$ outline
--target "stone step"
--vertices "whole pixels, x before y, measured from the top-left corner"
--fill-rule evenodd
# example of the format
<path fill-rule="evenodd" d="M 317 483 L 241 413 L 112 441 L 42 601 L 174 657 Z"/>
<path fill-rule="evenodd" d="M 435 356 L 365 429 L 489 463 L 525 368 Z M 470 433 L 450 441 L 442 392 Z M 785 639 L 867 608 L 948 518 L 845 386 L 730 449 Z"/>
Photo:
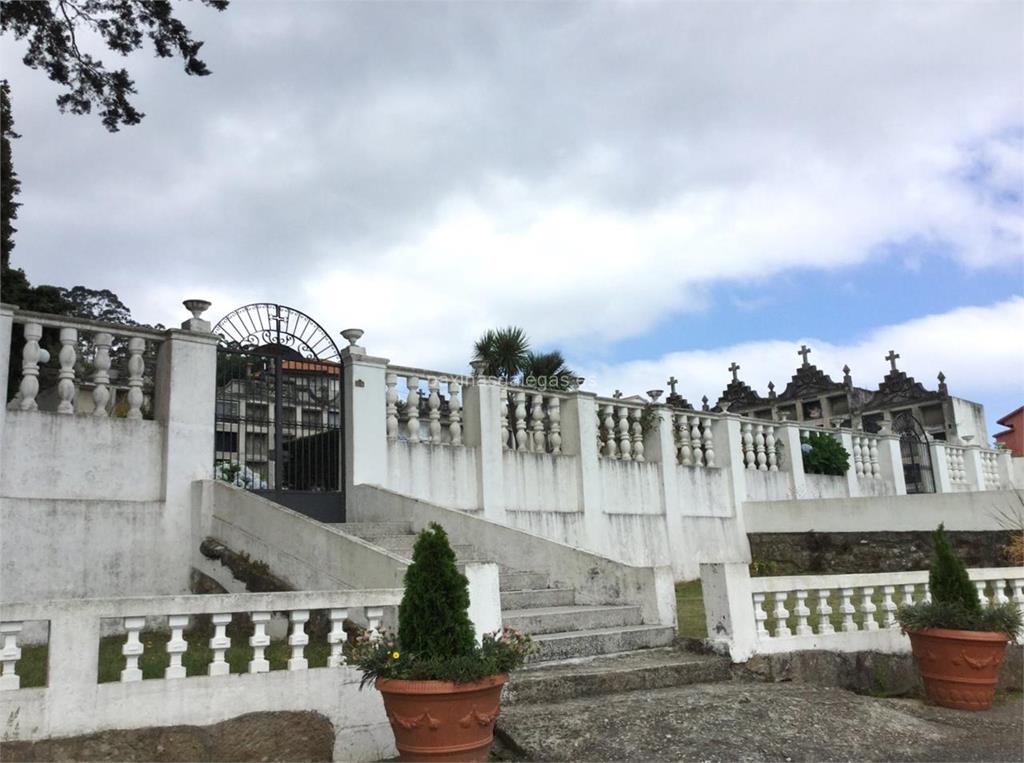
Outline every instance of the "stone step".
<path fill-rule="evenodd" d="M 502 572 L 499 577 L 499 589 L 502 591 L 518 591 L 526 589 L 542 589 L 547 587 L 548 583 L 547 576 L 541 573 L 523 572 Z"/>
<path fill-rule="evenodd" d="M 510 590 L 502 590 L 501 595 L 502 610 L 505 611 L 541 607 L 570 606 L 575 603 L 575 593 L 573 589 L 567 588 L 544 588 L 540 589 Z"/>
<path fill-rule="evenodd" d="M 650 625 L 633 625 L 558 633 L 540 634 L 533 639 L 539 646 L 539 653 L 532 658 L 533 662 L 568 659 L 603 654 L 609 654 L 670 645 L 676 636 L 674 626 Z"/>
<path fill-rule="evenodd" d="M 503 703 L 537 703 L 552 702 L 631 691 L 676 687 L 685 685 L 731 680 L 731 667 L 729 657 L 694 653 L 672 648 L 653 648 L 613 655 L 606 655 L 568 662 L 539 662 L 513 673 L 503 695 Z"/>
<path fill-rule="evenodd" d="M 351 522 L 347 523 L 324 523 L 350 534 L 368 540 L 388 537 L 408 535 L 415 538 L 410 522 Z"/>
<path fill-rule="evenodd" d="M 641 624 L 641 612 L 638 606 L 623 605 L 619 606 L 581 605 L 583 606 L 556 606 L 504 611 L 502 616 L 503 624 L 522 632 L 536 635 L 635 625 Z"/>

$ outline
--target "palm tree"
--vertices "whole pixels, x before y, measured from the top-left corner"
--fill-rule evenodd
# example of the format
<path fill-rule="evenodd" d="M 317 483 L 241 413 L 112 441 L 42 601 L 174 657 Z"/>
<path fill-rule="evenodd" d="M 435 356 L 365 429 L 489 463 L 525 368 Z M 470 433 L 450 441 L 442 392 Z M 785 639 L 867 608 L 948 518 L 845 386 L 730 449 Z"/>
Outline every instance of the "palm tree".
<path fill-rule="evenodd" d="M 511 382 L 516 380 L 529 356 L 529 341 L 523 329 L 515 326 L 510 326 L 502 329 L 492 329 L 485 332 L 475 343 L 473 361 L 482 361 L 484 365 L 482 371 L 483 375 L 496 377 L 505 381 Z"/>
<path fill-rule="evenodd" d="M 525 362 L 521 365 L 522 382 L 524 386 L 546 389 L 571 389 L 578 386 L 574 372 L 568 367 L 560 351 L 555 350 L 547 353 L 540 353 L 528 352 Z"/>

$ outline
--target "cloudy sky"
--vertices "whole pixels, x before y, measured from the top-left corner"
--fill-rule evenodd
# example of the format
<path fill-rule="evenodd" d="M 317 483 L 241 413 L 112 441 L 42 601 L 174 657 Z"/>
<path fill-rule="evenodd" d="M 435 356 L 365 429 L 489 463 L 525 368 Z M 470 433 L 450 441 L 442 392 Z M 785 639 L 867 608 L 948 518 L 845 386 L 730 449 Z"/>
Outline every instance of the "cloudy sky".
<path fill-rule="evenodd" d="M 719 394 L 735 359 L 744 379 L 762 391 L 771 378 L 781 387 L 796 368 L 801 342 L 835 379 L 849 362 L 856 383 L 873 388 L 886 369 L 885 352 L 897 348 L 902 366 L 930 386 L 941 368 L 954 393 L 986 403 L 990 421 L 1024 402 L 1024 42 L 1024 5 L 1019 2 L 841 3 L 364 3 L 238 1 L 222 14 L 192 3 L 179 10 L 204 46 L 212 77 L 186 78 L 176 62 L 138 53 L 129 59 L 145 121 L 111 136 L 95 117 L 60 116 L 54 104 L 58 87 L 21 65 L 22 46 L 4 38 L 0 62 L 11 81 L 16 128 L 15 165 L 23 183 L 15 260 L 34 282 L 113 288 L 143 321 L 180 322 L 183 297 L 210 298 L 213 318 L 250 301 L 278 301 L 305 310 L 331 330 L 362 326 L 369 351 L 404 364 L 462 371 L 475 336 L 490 326 L 521 324 L 541 349 L 560 347 L 594 391 L 661 389 L 670 373 L 690 400 Z"/>

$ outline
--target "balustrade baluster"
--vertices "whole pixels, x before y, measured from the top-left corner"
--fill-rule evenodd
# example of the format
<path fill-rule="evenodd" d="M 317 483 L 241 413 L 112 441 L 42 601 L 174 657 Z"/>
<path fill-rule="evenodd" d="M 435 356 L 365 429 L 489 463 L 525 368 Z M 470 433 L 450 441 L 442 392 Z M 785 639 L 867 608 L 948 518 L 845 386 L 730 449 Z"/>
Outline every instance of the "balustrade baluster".
<path fill-rule="evenodd" d="M 538 392 L 532 394 L 531 419 L 531 427 L 532 433 L 530 450 L 536 453 L 545 453 L 546 451 L 543 399 L 543 394 Z"/>
<path fill-rule="evenodd" d="M 872 479 L 881 479 L 881 471 L 878 448 L 878 438 L 869 438 L 869 462 Z"/>
<path fill-rule="evenodd" d="M 818 634 L 826 635 L 835 633 L 835 629 L 831 621 L 831 617 L 833 610 L 829 603 L 829 597 L 832 589 L 818 589 L 818 600 L 817 613 L 819 618 L 817 630 Z"/>
<path fill-rule="evenodd" d="M 863 619 L 863 629 L 867 631 L 877 631 L 879 626 L 875 615 L 877 608 L 873 601 L 874 587 L 864 587 L 861 592 L 862 596 L 860 607 Z"/>
<path fill-rule="evenodd" d="M 515 441 L 516 449 L 522 451 L 527 449 L 528 439 L 526 428 L 526 393 L 518 390 L 515 394 Z"/>
<path fill-rule="evenodd" d="M 901 605 L 910 605 L 914 604 L 915 584 L 904 584 L 902 587 L 902 594 Z"/>
<path fill-rule="evenodd" d="M 389 371 L 385 376 L 386 394 L 386 434 L 388 440 L 393 441 L 398 440 L 398 435 L 399 425 L 397 403 L 398 402 L 397 385 L 398 375 Z"/>
<path fill-rule="evenodd" d="M 248 672 L 253 674 L 269 672 L 271 666 L 265 656 L 265 649 L 270 646 L 271 641 L 266 629 L 271 619 L 271 612 L 251 612 L 251 618 L 254 628 L 254 633 L 249 639 L 249 644 L 253 649 L 253 656 L 248 665 Z"/>
<path fill-rule="evenodd" d="M 462 415 L 461 384 L 455 380 L 448 383 L 449 401 L 449 437 L 451 446 L 462 446 L 463 442 L 462 435 Z"/>
<path fill-rule="evenodd" d="M 502 448 L 506 450 L 511 447 L 509 420 L 509 406 L 508 391 L 506 387 L 501 387 L 499 406 L 499 411 L 501 422 Z"/>
<path fill-rule="evenodd" d="M 749 423 L 744 423 L 741 430 L 742 432 L 741 443 L 742 441 L 743 456 L 747 470 L 754 470 L 756 467 L 756 458 L 753 441 L 753 426 Z"/>
<path fill-rule="evenodd" d="M 759 424 L 755 426 L 754 440 L 756 459 L 756 467 L 758 471 L 767 471 L 767 458 L 764 431 L 763 425 Z"/>
<path fill-rule="evenodd" d="M 348 616 L 348 610 L 344 608 L 330 609 L 331 630 L 328 635 L 328 642 L 331 650 L 327 665 L 329 667 L 341 667 L 347 664 L 347 658 L 344 654 L 344 647 L 347 641 L 347 635 L 344 629 L 343 625 Z"/>
<path fill-rule="evenodd" d="M 883 593 L 883 600 L 881 606 L 883 613 L 883 626 L 889 628 L 893 628 L 898 626 L 895 614 L 897 607 L 893 599 L 896 587 L 893 585 L 887 585 L 882 587 Z"/>
<path fill-rule="evenodd" d="M 715 467 L 715 457 L 713 443 L 713 438 L 712 421 L 708 416 L 701 419 L 702 429 L 702 442 L 705 465 L 710 468 Z"/>
<path fill-rule="evenodd" d="M 931 602 L 932 598 L 930 589 L 930 585 L 927 581 L 923 585 L 923 598 L 925 602 Z"/>
<path fill-rule="evenodd" d="M 605 448 L 605 456 L 614 459 L 618 458 L 618 446 L 616 440 L 616 428 L 614 416 L 614 406 L 610 405 L 602 405 L 604 416 Z"/>
<path fill-rule="evenodd" d="M 209 647 L 213 653 L 213 660 L 208 666 L 208 676 L 229 675 L 229 665 L 225 659 L 226 650 L 231 646 L 231 640 L 226 633 L 226 628 L 233 616 L 229 613 L 212 614 L 212 621 L 215 631 L 209 642 Z"/>
<path fill-rule="evenodd" d="M 765 443 L 767 455 L 768 471 L 775 472 L 779 470 L 778 464 L 777 441 L 774 432 L 774 426 L 769 424 L 766 428 L 765 439 Z"/>
<path fill-rule="evenodd" d="M 104 417 L 108 416 L 107 406 L 110 399 L 109 380 L 109 370 L 111 366 L 110 349 L 113 339 L 111 334 L 104 332 L 98 332 L 93 335 L 94 353 L 93 364 L 95 369 L 93 377 L 94 387 L 92 395 L 94 403 L 93 415 L 97 417 Z"/>
<path fill-rule="evenodd" d="M 856 632 L 858 628 L 853 616 L 856 610 L 851 600 L 854 592 L 852 588 L 842 588 L 840 591 L 841 601 L 839 609 L 843 619 L 842 628 L 842 632 Z"/>
<path fill-rule="evenodd" d="M 684 414 L 681 414 L 676 417 L 676 429 L 679 441 L 680 461 L 684 466 L 693 466 L 693 457 L 689 434 L 688 416 Z"/>
<path fill-rule="evenodd" d="M 812 635 L 813 631 L 808 622 L 810 614 L 810 610 L 806 605 L 806 600 L 809 593 L 805 590 L 799 590 L 795 591 L 796 603 L 793 610 L 797 620 L 795 632 L 797 636 L 808 635 Z"/>
<path fill-rule="evenodd" d="M 600 406 L 595 404 L 596 426 L 597 452 L 599 456 L 605 455 L 606 447 L 604 437 L 604 430 L 603 419 Z"/>
<path fill-rule="evenodd" d="M 993 582 L 993 591 L 992 602 L 997 605 L 1001 605 L 1009 602 L 1011 600 L 1005 595 L 1006 580 L 998 579 Z"/>
<path fill-rule="evenodd" d="M 22 411 L 33 411 L 38 409 L 36 398 L 39 388 L 39 383 L 38 379 L 39 371 L 38 365 L 41 354 L 39 343 L 42 333 L 42 325 L 35 323 L 25 323 L 23 327 L 25 342 L 22 353 L 22 377 L 20 381 L 17 405 Z"/>
<path fill-rule="evenodd" d="M 410 443 L 418 443 L 421 441 L 419 420 L 419 376 L 409 376 L 406 380 L 408 389 L 406 402 L 407 422 L 407 438 Z"/>
<path fill-rule="evenodd" d="M 638 408 L 632 408 L 629 413 L 631 424 L 631 440 L 633 456 L 634 461 L 641 462 L 645 462 L 645 451 L 643 429 L 641 421 L 643 411 Z"/>
<path fill-rule="evenodd" d="M 629 410 L 625 406 L 620 406 L 616 409 L 619 440 L 619 449 L 622 460 L 632 460 L 632 453 L 630 433 Z"/>
<path fill-rule="evenodd" d="M 59 403 L 56 412 L 63 414 L 74 414 L 75 382 L 74 368 L 77 354 L 76 347 L 78 336 L 77 330 L 73 328 L 61 328 L 59 334 L 61 346 L 58 357 L 60 365 L 58 388 Z"/>
<path fill-rule="evenodd" d="M 142 671 L 139 667 L 139 659 L 143 653 L 144 648 L 139 635 L 146 622 L 145 617 L 125 617 L 124 626 L 127 633 L 126 641 L 121 650 L 126 660 L 126 667 L 120 672 L 120 682 L 126 682 L 142 681 L 143 676 Z"/>
<path fill-rule="evenodd" d="M 550 441 L 550 449 L 552 454 L 561 454 L 562 439 L 560 426 L 560 399 L 553 395 L 548 397 L 547 402 L 550 431 L 549 439 Z"/>
<path fill-rule="evenodd" d="M 165 679 L 186 678 L 186 669 L 182 663 L 182 659 L 188 648 L 188 644 L 184 637 L 183 633 L 189 622 L 189 615 L 169 615 L 168 620 L 168 627 L 172 633 L 165 649 L 169 656 L 169 663 L 164 673 Z"/>
<path fill-rule="evenodd" d="M 986 592 L 987 586 L 986 581 L 975 581 L 974 584 L 978 593 L 978 597 L 981 604 L 985 608 L 989 603 L 989 599 Z"/>
<path fill-rule="evenodd" d="M 862 441 L 861 437 L 857 435 L 852 436 L 852 443 L 853 457 L 855 472 L 858 478 L 863 477 L 864 471 Z"/>
<path fill-rule="evenodd" d="M 16 664 L 21 658 L 21 650 L 18 645 L 18 637 L 22 630 L 24 623 L 17 621 L 0 622 L 0 691 L 15 690 L 20 689 L 20 678 L 16 672 Z"/>
<path fill-rule="evenodd" d="M 308 661 L 304 656 L 304 650 L 309 641 L 308 635 L 305 631 L 305 624 L 309 618 L 309 610 L 296 610 L 289 613 L 291 625 L 291 632 L 288 638 L 288 643 L 291 648 L 291 656 L 287 663 L 288 671 L 308 669 Z"/>
<path fill-rule="evenodd" d="M 773 611 L 773 616 L 775 619 L 775 637 L 790 637 L 792 634 L 787 622 L 789 613 L 785 606 L 790 592 L 781 591 L 774 594 L 775 607 Z"/>
<path fill-rule="evenodd" d="M 690 417 L 691 428 L 690 433 L 691 447 L 692 445 L 694 466 L 699 467 L 704 467 L 704 454 L 702 446 L 703 444 L 700 426 L 700 419 L 697 415 Z"/>
<path fill-rule="evenodd" d="M 1024 579 L 1013 579 L 1010 584 L 1011 586 L 1012 594 L 1011 598 L 1017 605 L 1024 615 Z"/>
<path fill-rule="evenodd" d="M 768 638 L 770 635 L 766 627 L 766 622 L 768 616 L 764 608 L 766 597 L 766 593 L 754 593 L 753 598 L 754 614 L 756 625 L 756 633 L 759 638 Z"/>
<path fill-rule="evenodd" d="M 134 420 L 142 419 L 143 389 L 145 366 L 144 359 L 145 339 L 141 337 L 131 337 L 128 341 L 128 359 L 127 363 L 128 375 L 128 383 L 127 399 L 128 407 L 126 418 Z"/>
<path fill-rule="evenodd" d="M 428 408 L 429 434 L 431 444 L 438 445 L 442 443 L 442 439 L 440 417 L 440 408 L 439 381 L 437 377 L 432 376 L 428 378 Z"/>
<path fill-rule="evenodd" d="M 373 643 L 380 641 L 381 635 L 379 630 L 383 616 L 383 607 L 365 607 L 365 616 L 368 622 L 368 637 L 370 642 Z"/>

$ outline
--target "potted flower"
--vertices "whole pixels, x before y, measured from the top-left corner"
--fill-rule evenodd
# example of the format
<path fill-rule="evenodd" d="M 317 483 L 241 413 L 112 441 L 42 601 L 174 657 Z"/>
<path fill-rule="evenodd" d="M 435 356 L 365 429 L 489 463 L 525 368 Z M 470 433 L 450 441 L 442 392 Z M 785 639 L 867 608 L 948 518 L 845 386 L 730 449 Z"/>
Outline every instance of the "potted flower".
<path fill-rule="evenodd" d="M 415 541 L 411 563 L 405 575 L 405 590 L 399 609 L 398 634 L 383 631 L 378 635 L 365 635 L 355 640 L 352 658 L 363 674 L 361 688 L 372 681 L 382 695 L 401 760 L 440 760 L 485 761 L 493 740 L 493 730 L 499 711 L 501 690 L 510 670 L 520 666 L 534 649 L 529 636 L 508 629 L 485 635 L 478 645 L 468 613 L 469 597 L 467 578 L 457 569 L 456 558 L 443 528 L 433 522 Z"/>
<path fill-rule="evenodd" d="M 1022 632 L 1022 616 L 1017 604 L 1011 601 L 982 607 L 976 586 L 969 579 L 966 568 L 953 549 L 941 523 L 933 535 L 934 555 L 929 574 L 931 600 L 900 607 L 897 617 L 904 632 L 909 635 L 913 652 L 928 697 L 937 704 L 958 709 L 982 710 L 990 708 L 1007 643 Z"/>

